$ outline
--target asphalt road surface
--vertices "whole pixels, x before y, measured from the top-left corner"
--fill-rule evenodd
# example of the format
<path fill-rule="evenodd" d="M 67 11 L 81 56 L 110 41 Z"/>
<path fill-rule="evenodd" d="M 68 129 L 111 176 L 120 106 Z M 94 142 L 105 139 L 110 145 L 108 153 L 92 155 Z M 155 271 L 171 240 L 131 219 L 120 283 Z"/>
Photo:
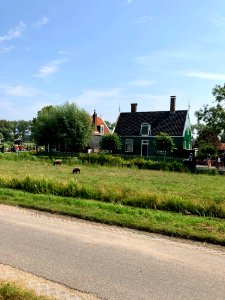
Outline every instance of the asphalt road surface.
<path fill-rule="evenodd" d="M 0 263 L 9 265 L 45 278 L 52 281 L 60 283 L 77 290 L 94 294 L 103 299 L 137 300 L 166 299 L 225 299 L 225 248 L 204 244 L 172 239 L 152 234 L 74 219 L 12 207 L 0 205 Z"/>

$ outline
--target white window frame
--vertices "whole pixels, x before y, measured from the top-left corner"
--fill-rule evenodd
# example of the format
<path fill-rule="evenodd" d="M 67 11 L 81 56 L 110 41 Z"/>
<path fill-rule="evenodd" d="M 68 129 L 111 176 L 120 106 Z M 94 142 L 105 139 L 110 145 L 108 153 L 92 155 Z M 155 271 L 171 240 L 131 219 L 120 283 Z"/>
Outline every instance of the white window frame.
<path fill-rule="evenodd" d="M 100 134 L 104 134 L 104 126 L 102 125 L 100 125 Z"/>
<path fill-rule="evenodd" d="M 125 142 L 125 152 L 133 152 L 133 139 L 126 139 Z"/>
<path fill-rule="evenodd" d="M 149 136 L 151 133 L 151 125 L 148 123 L 142 123 L 141 126 L 141 135 L 144 136 Z M 146 126 L 147 128 L 147 134 L 143 133 L 144 128 L 146 131 Z"/>

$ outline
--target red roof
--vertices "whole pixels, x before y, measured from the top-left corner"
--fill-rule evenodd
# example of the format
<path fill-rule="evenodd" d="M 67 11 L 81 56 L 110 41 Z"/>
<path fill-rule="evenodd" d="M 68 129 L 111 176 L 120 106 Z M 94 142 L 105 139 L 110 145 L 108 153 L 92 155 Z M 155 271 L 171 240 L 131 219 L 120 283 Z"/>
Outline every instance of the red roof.
<path fill-rule="evenodd" d="M 110 132 L 110 131 L 108 127 L 104 121 L 103 121 L 101 117 L 97 117 L 97 126 L 101 126 L 101 124 L 104 128 L 104 134 L 109 134 Z"/>
<path fill-rule="evenodd" d="M 111 133 L 108 127 L 102 118 L 97 116 L 96 112 L 94 110 L 94 113 L 92 117 L 92 122 L 95 128 L 94 135 L 98 135 L 109 134 Z"/>

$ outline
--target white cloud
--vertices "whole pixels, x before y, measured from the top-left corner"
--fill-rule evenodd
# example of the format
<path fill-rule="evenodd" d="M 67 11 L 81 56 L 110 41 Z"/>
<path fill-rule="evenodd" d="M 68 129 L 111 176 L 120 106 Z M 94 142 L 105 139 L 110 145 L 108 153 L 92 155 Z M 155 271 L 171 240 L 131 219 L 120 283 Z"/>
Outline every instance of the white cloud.
<path fill-rule="evenodd" d="M 23 33 L 26 29 L 27 27 L 25 23 L 21 22 L 16 26 L 16 27 L 8 31 L 8 33 L 2 36 L 0 36 L 0 43 L 7 41 L 8 41 L 19 38 L 21 37 Z"/>
<path fill-rule="evenodd" d="M 1 47 L 0 48 L 0 54 L 6 54 L 11 52 L 14 48 L 13 46 L 7 46 L 9 47 L 3 46 Z"/>
<path fill-rule="evenodd" d="M 135 80 L 129 83 L 130 86 L 143 87 L 145 87 L 150 86 L 156 84 L 152 81 L 148 80 L 136 79 L 138 80 Z"/>
<path fill-rule="evenodd" d="M 35 89 L 32 88 L 27 86 L 21 85 L 0 85 L 0 90 L 6 94 L 6 95 L 17 96 L 21 97 L 21 96 L 25 97 L 29 97 L 34 96 L 35 92 Z"/>
<path fill-rule="evenodd" d="M 89 104 L 94 105 L 100 103 L 108 103 L 108 101 L 114 101 L 114 100 L 119 98 L 122 90 L 118 88 L 113 88 L 115 89 L 96 90 L 87 90 L 82 93 L 84 94 L 79 95 L 74 101 L 80 106 L 87 105 Z"/>
<path fill-rule="evenodd" d="M 59 68 L 60 65 L 68 61 L 67 60 L 66 58 L 64 59 L 51 61 L 51 62 L 44 66 L 41 66 L 39 69 L 38 73 L 33 76 L 35 76 L 43 79 L 49 77 L 49 76 L 54 74 L 54 73 L 58 72 Z"/>
<path fill-rule="evenodd" d="M 49 20 L 49 18 L 45 16 L 44 16 L 39 20 L 37 21 L 32 24 L 34 28 L 38 28 L 43 26 L 47 24 L 48 24 Z"/>
<path fill-rule="evenodd" d="M 130 5 L 131 4 L 133 0 L 127 0 L 126 3 L 126 5 Z"/>
<path fill-rule="evenodd" d="M 201 79 L 212 80 L 220 80 L 224 81 L 225 79 L 225 74 L 219 73 L 202 72 L 198 71 L 189 71 L 191 72 L 187 72 L 183 74 L 188 77 L 193 77 Z"/>
<path fill-rule="evenodd" d="M 149 64 L 152 65 L 152 63 L 159 62 L 170 62 L 176 60 L 198 60 L 202 58 L 202 54 L 192 49 L 187 50 L 171 49 L 161 49 L 163 50 L 152 51 L 154 52 L 145 55 L 139 56 L 134 58 L 137 63 L 141 65 L 148 66 Z"/>
<path fill-rule="evenodd" d="M 209 21 L 217 27 L 223 27 L 224 29 L 225 25 L 225 17 L 220 15 L 215 14 L 209 17 L 208 18 Z"/>

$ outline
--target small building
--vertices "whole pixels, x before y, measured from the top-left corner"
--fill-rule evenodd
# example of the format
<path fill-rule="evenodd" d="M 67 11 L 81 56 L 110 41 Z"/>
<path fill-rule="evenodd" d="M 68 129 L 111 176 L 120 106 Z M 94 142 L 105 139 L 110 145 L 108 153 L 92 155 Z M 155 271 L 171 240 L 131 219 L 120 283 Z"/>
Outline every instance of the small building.
<path fill-rule="evenodd" d="M 131 103 L 131 112 L 124 112 L 120 113 L 116 124 L 114 132 L 118 134 L 121 138 L 122 144 L 121 154 L 131 155 L 148 156 L 155 155 L 156 151 L 154 148 L 154 140 L 155 136 L 162 132 L 166 133 L 172 137 L 177 149 L 184 150 L 182 149 L 190 150 L 192 147 L 192 139 L 191 126 L 189 116 L 189 110 L 176 110 L 176 96 L 170 96 L 170 110 L 164 111 L 137 112 L 137 103 Z"/>
<path fill-rule="evenodd" d="M 91 138 L 89 143 L 89 147 L 88 151 L 91 152 L 95 152 L 93 153 L 99 152 L 100 147 L 99 146 L 99 145 L 102 135 L 108 134 L 112 133 L 111 132 L 108 127 L 104 120 L 100 117 L 98 117 L 96 112 L 95 110 L 91 118 L 91 121 L 93 125 L 93 134 Z"/>

